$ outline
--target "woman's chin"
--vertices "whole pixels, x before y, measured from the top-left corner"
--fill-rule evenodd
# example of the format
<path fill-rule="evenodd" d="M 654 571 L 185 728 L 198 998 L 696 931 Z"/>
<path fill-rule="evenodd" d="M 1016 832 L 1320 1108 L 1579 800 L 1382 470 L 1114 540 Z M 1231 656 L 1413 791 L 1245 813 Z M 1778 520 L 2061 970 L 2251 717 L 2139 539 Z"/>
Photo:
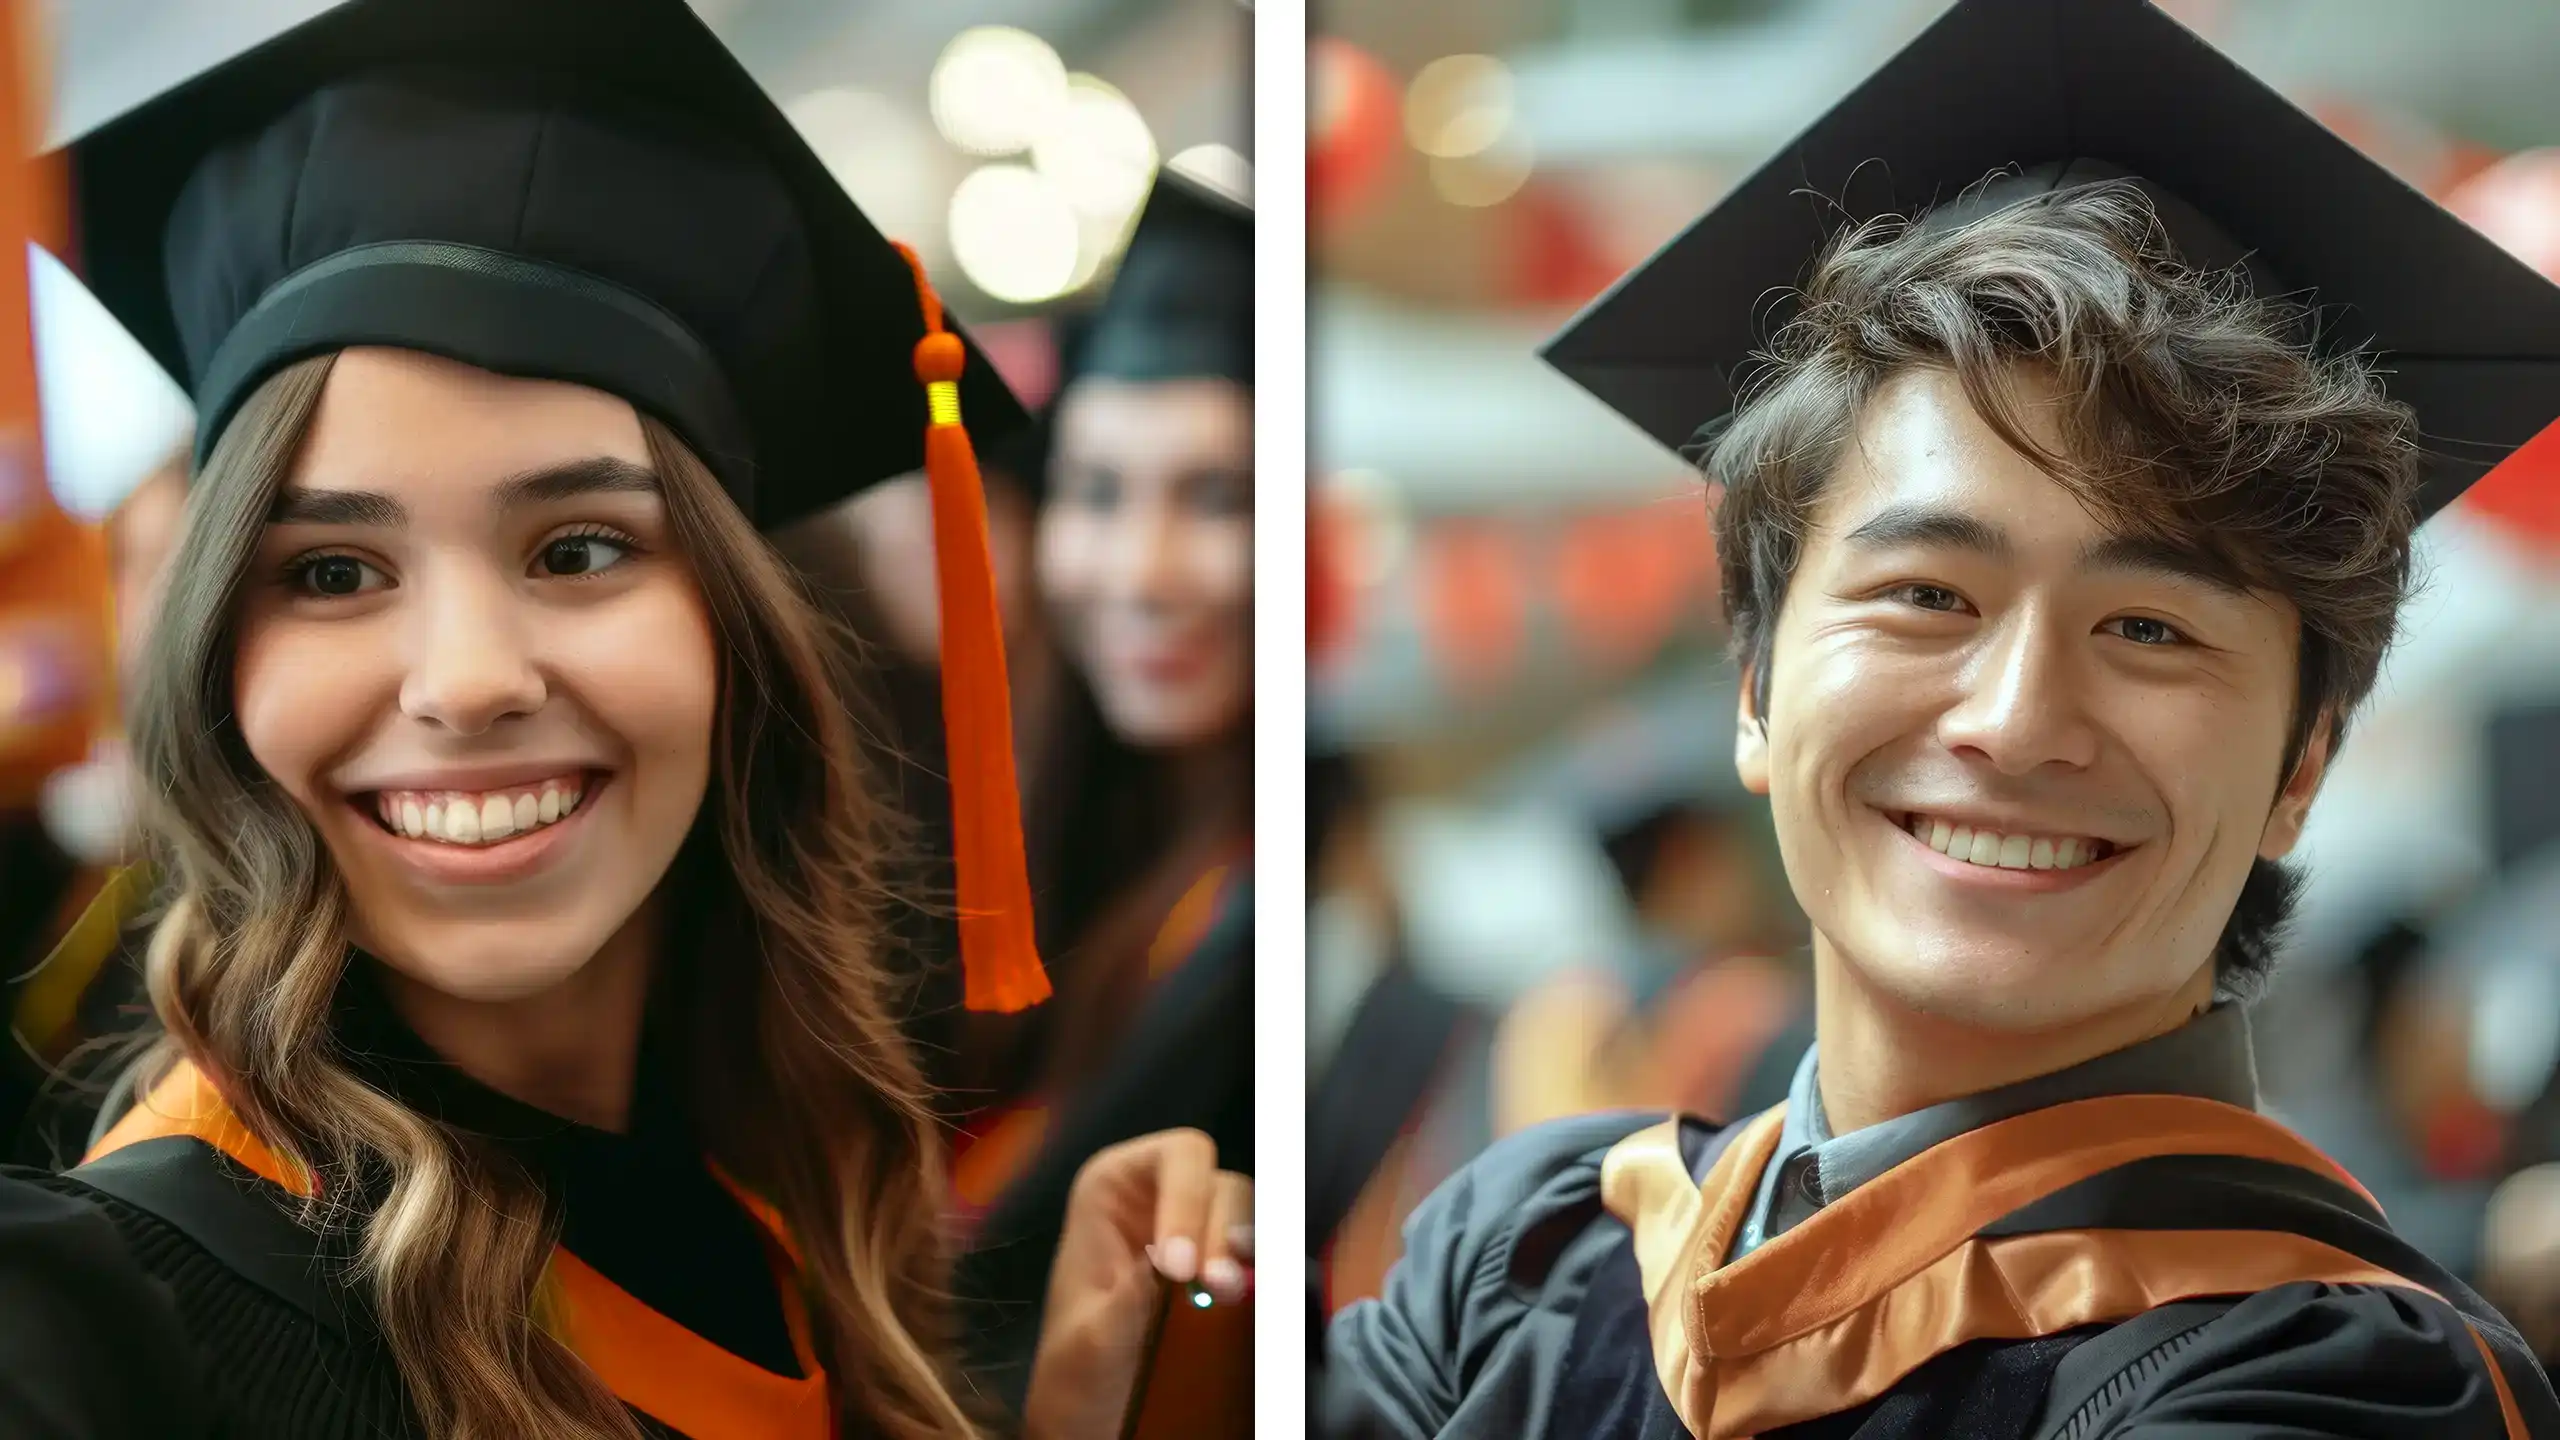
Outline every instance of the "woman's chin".
<path fill-rule="evenodd" d="M 445 999 L 478 1005 L 506 1005 L 538 997 L 570 981 L 596 956 L 606 937 L 544 937 L 541 944 L 527 944 L 528 937 L 468 933 L 500 926 L 440 927 L 433 936 L 424 935 L 366 948 L 402 978 Z"/>

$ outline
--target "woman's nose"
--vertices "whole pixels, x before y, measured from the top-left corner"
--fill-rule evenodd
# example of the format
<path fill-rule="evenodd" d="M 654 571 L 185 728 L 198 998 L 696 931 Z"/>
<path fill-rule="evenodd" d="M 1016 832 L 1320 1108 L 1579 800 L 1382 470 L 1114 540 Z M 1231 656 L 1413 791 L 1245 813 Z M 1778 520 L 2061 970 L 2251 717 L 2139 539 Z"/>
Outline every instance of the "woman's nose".
<path fill-rule="evenodd" d="M 547 685 L 529 647 L 531 626 L 503 585 L 486 581 L 448 582 L 418 604 L 406 640 L 411 652 L 401 694 L 402 713 L 464 735 L 479 734 L 504 719 L 537 711 L 547 697 Z"/>

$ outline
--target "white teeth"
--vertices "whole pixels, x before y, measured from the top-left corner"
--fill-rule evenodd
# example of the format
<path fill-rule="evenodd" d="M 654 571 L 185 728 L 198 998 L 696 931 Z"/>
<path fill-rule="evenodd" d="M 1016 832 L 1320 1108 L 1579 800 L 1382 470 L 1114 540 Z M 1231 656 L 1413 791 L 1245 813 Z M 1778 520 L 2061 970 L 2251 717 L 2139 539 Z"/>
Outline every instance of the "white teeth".
<path fill-rule="evenodd" d="M 581 799 L 578 789 L 554 781 L 539 788 L 486 793 L 479 795 L 406 791 L 377 793 L 376 813 L 385 828 L 395 834 L 449 844 L 478 845 L 495 843 L 555 822 L 573 812 Z"/>
<path fill-rule="evenodd" d="M 1984 867 L 2015 869 L 2068 869 L 2097 860 L 2104 853 L 2099 842 L 2076 837 L 2058 839 L 1980 829 L 1915 814 L 1906 821 L 1905 829 L 1931 848 L 1956 859 Z"/>

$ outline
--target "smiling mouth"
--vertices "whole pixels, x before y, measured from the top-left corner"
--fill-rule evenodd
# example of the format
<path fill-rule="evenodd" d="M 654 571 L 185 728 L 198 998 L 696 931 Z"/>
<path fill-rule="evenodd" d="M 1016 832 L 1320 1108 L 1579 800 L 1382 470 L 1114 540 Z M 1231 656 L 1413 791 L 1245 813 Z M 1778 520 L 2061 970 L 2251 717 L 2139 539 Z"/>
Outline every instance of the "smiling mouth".
<path fill-rule="evenodd" d="M 387 834 L 423 843 L 467 849 L 485 849 L 534 835 L 563 822 L 590 804 L 595 793 L 610 779 L 610 772 L 572 772 L 535 784 L 486 791 L 418 790 L 379 791 L 349 796 L 350 803 Z"/>
<path fill-rule="evenodd" d="M 2000 831 L 1956 823 L 1921 812 L 1886 812 L 1892 820 L 1921 843 L 1957 861 L 1981 867 L 2016 870 L 2074 870 L 2111 858 L 2125 848 L 2096 837 Z"/>

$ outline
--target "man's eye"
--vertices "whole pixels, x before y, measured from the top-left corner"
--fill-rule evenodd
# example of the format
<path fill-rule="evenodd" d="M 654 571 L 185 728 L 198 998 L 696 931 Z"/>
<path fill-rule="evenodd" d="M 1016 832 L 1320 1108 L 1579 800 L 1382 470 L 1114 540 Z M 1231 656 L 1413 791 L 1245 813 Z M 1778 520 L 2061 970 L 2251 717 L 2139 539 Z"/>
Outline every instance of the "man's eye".
<path fill-rule="evenodd" d="M 2186 637 L 2174 627 L 2165 622 L 2147 617 L 2123 617 L 2106 623 L 2108 628 L 2137 645 L 2150 646 L 2165 646 L 2185 643 Z"/>
<path fill-rule="evenodd" d="M 1961 611 L 1966 603 L 1960 595 L 1945 587 L 1923 584 L 1901 586 L 1895 593 L 1907 603 L 1922 610 L 1949 613 Z"/>

